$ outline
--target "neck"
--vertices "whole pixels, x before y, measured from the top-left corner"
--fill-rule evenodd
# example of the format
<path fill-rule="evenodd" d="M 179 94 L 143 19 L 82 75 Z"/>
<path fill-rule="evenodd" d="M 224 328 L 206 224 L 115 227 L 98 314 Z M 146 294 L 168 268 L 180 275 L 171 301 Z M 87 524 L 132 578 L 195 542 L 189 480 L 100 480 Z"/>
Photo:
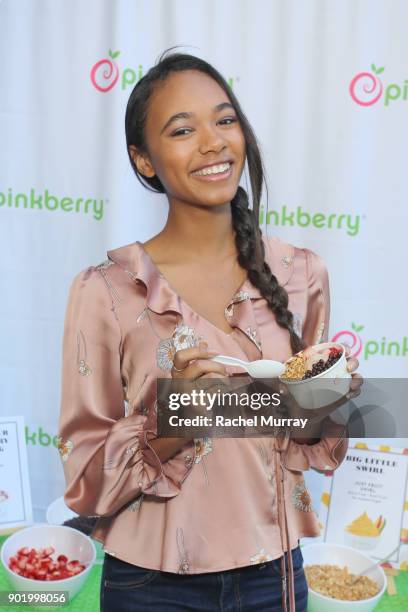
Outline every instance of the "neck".
<path fill-rule="evenodd" d="M 168 218 L 165 226 L 157 237 L 165 251 L 170 254 L 172 259 L 194 259 L 219 261 L 225 256 L 236 255 L 235 236 L 232 225 L 231 203 L 213 206 L 197 206 L 179 203 L 175 205 L 170 202 Z"/>

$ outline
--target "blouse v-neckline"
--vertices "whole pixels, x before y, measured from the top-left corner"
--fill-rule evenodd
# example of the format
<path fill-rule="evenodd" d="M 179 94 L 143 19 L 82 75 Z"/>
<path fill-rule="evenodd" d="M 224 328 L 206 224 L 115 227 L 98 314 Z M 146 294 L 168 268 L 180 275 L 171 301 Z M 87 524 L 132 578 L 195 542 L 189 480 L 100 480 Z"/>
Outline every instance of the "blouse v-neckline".
<path fill-rule="evenodd" d="M 143 245 L 140 241 L 136 241 L 136 243 L 144 254 L 157 275 L 159 277 L 166 283 L 168 287 L 174 294 L 180 304 L 185 306 L 193 314 L 204 321 L 216 331 L 218 331 L 226 337 L 232 337 L 235 333 L 236 329 L 231 327 L 232 331 L 228 333 L 213 323 L 206 317 L 199 313 L 180 295 L 167 278 L 161 271 Z M 233 304 L 235 299 L 244 289 L 249 282 L 248 276 L 246 276 L 243 282 L 239 286 L 224 309 L 226 311 Z"/>

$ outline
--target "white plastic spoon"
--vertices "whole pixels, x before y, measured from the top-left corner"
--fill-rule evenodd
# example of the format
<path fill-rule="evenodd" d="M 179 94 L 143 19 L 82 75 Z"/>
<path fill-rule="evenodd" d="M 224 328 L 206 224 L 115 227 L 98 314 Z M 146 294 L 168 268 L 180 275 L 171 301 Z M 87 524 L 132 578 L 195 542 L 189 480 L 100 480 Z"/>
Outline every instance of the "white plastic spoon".
<path fill-rule="evenodd" d="M 248 362 L 234 357 L 221 355 L 217 355 L 211 358 L 214 361 L 222 364 L 240 367 L 247 371 L 252 378 L 276 378 L 283 374 L 285 370 L 285 365 L 282 363 L 277 361 L 265 359 Z"/>
<path fill-rule="evenodd" d="M 379 560 L 358 574 L 354 575 L 354 577 L 350 580 L 348 582 L 349 585 L 354 585 L 362 576 L 366 574 L 379 565 L 383 563 L 396 553 L 397 553 L 401 545 L 401 541 L 396 548 L 385 557 Z"/>

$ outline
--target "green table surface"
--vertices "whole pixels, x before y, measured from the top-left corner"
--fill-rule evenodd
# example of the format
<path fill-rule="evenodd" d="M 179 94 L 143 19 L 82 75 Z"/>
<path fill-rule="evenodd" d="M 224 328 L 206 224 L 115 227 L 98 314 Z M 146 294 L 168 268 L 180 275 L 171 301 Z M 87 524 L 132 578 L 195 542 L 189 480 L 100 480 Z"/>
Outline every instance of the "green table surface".
<path fill-rule="evenodd" d="M 75 612 L 100 612 L 99 601 L 99 594 L 102 565 L 95 565 L 92 569 L 83 587 L 73 600 L 66 606 L 59 609 Z M 408 610 L 408 571 L 400 571 L 399 575 L 394 578 L 397 589 L 397 595 L 390 597 L 386 592 L 375 609 L 375 612 L 403 612 Z M 0 611 L 19 612 L 25 607 L 29 607 L 33 610 L 40 610 L 44 612 L 49 609 L 58 609 L 54 608 L 33 606 L 0 606 Z M 7 578 L 4 568 L 0 565 L 0 591 L 12 590 Z M 7 536 L 0 536 L 0 547 L 1 547 Z"/>

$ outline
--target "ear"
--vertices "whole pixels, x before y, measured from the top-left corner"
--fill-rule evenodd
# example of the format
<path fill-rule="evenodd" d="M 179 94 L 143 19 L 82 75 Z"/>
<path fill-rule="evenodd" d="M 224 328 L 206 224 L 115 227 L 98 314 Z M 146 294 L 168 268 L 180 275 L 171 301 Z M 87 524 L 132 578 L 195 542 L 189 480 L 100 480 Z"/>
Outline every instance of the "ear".
<path fill-rule="evenodd" d="M 150 160 L 146 154 L 141 154 L 138 150 L 134 145 L 129 145 L 129 151 L 130 155 L 139 173 L 148 178 L 155 176 L 155 172 Z"/>

